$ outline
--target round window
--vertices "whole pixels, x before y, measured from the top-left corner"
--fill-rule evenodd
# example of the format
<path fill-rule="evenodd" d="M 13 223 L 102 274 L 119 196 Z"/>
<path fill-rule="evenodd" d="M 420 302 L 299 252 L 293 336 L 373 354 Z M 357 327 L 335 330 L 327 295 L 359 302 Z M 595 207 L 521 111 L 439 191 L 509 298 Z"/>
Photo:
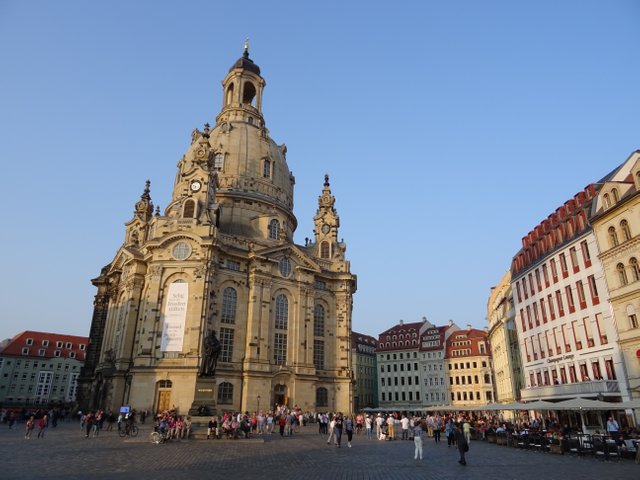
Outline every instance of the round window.
<path fill-rule="evenodd" d="M 282 257 L 279 262 L 279 270 L 282 276 L 285 277 L 289 277 L 291 274 L 291 270 L 292 268 L 290 259 L 286 257 Z"/>
<path fill-rule="evenodd" d="M 192 250 L 190 245 L 184 242 L 180 242 L 174 246 L 172 253 L 174 258 L 177 260 L 184 260 L 188 258 L 191 254 Z"/>

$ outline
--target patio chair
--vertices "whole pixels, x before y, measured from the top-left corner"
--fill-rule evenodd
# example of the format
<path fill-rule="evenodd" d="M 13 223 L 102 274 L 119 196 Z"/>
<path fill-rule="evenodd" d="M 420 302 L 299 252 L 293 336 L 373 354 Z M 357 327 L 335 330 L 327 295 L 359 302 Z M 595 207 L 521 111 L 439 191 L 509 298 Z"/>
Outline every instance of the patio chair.
<path fill-rule="evenodd" d="M 567 439 L 568 450 L 570 454 L 580 455 L 580 443 L 579 438 L 578 436 L 574 434 L 570 434 L 567 438 Z"/>
<path fill-rule="evenodd" d="M 579 434 L 579 445 L 580 443 L 579 451 L 579 455 L 590 455 L 594 453 L 593 442 L 593 437 L 589 434 Z"/>

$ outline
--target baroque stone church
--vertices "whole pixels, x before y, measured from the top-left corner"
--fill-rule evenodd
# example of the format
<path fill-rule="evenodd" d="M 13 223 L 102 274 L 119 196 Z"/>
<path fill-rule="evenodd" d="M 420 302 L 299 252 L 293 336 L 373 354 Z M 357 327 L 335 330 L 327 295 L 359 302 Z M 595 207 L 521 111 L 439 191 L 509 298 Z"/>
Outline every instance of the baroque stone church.
<path fill-rule="evenodd" d="M 266 83 L 245 45 L 243 56 L 234 63 L 223 81 L 222 108 L 213 125 L 192 131 L 190 147 L 178 163 L 171 201 L 162 214 L 152 203 L 149 181 L 135 207 L 133 218 L 125 225 L 124 242 L 111 261 L 91 283 L 97 287 L 86 362 L 79 381 L 80 408 L 118 409 L 122 404 L 153 412 L 176 408 L 182 413 L 224 411 L 267 410 L 278 404 L 296 405 L 308 411 L 351 410 L 352 386 L 350 347 L 353 296 L 357 282 L 345 257 L 346 245 L 338 240 L 339 220 L 327 175 L 318 200 L 314 234 L 303 246 L 293 243 L 297 220 L 293 212 L 294 177 L 288 167 L 286 146 L 276 144 L 270 137 L 263 118 L 262 101 Z M 205 342 L 213 330 L 220 342 L 214 376 L 202 376 Z"/>

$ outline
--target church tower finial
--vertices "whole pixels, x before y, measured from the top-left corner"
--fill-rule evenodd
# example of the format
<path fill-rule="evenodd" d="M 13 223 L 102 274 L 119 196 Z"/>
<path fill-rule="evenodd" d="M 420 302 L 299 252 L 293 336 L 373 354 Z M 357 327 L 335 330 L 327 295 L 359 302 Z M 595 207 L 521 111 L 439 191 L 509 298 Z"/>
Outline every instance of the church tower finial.
<path fill-rule="evenodd" d="M 247 37 L 245 38 L 243 56 L 244 58 L 248 58 L 249 56 L 249 37 Z"/>

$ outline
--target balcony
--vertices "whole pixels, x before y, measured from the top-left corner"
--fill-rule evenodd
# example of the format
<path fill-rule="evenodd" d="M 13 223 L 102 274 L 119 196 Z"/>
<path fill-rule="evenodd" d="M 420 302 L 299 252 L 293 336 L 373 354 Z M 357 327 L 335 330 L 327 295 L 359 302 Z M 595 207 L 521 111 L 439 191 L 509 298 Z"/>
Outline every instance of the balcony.
<path fill-rule="evenodd" d="M 540 399 L 548 400 L 563 399 L 567 397 L 586 396 L 593 396 L 599 394 L 619 394 L 620 390 L 618 381 L 608 381 L 601 380 L 595 381 L 555 385 L 549 385 L 525 388 L 521 390 L 521 401 L 530 401 Z"/>

